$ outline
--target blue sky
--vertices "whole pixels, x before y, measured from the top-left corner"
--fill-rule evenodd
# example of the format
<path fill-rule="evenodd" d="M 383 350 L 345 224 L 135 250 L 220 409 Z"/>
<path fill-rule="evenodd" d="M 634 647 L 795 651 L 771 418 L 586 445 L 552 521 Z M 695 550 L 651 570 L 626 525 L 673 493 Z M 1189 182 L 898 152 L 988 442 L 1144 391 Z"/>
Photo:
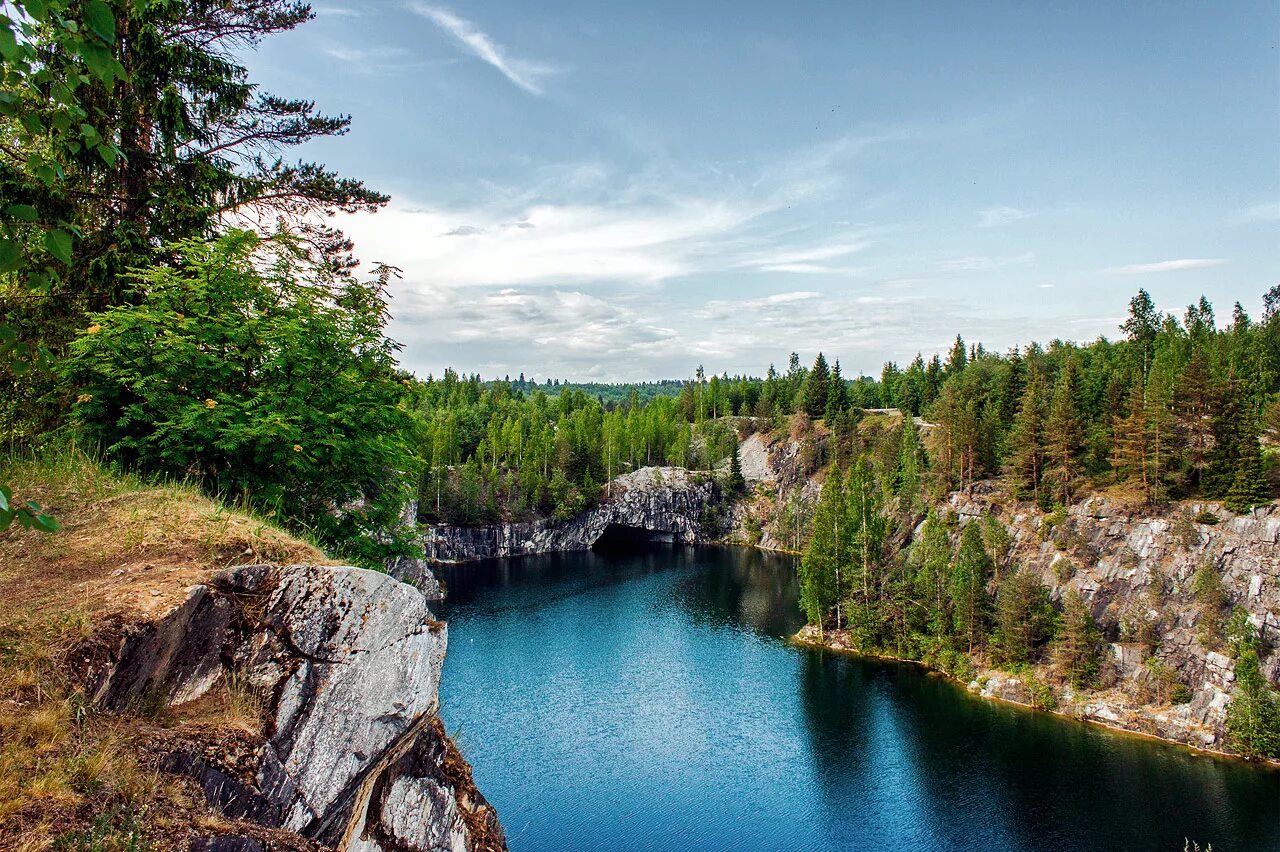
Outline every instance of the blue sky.
<path fill-rule="evenodd" d="M 449 366 L 494 375 L 620 380 L 686 376 L 699 363 L 711 371 L 760 373 L 795 349 L 807 362 L 820 348 L 854 374 L 946 348 L 956 333 L 1000 350 L 1033 339 L 1113 337 L 1131 295 L 1144 286 L 1163 309 L 1177 311 L 1204 293 L 1226 319 L 1235 300 L 1257 314 L 1263 292 L 1280 279 L 1280 4 L 1260 3 L 673 3 L 324 1 L 313 23 L 267 41 L 246 60 L 263 88 L 354 116 L 350 135 L 312 144 L 305 153 L 394 196 L 387 210 L 341 220 L 364 260 L 391 262 L 405 271 L 393 294 L 391 335 L 405 344 L 402 361 L 421 375 Z"/>

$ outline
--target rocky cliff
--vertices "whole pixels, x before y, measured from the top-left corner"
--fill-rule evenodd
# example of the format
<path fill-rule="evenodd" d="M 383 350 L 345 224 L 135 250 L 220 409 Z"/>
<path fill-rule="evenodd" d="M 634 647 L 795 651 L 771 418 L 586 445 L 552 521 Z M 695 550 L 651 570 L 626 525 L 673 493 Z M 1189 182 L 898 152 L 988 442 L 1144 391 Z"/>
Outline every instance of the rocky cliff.
<path fill-rule="evenodd" d="M 1225 715 L 1234 684 L 1234 662 L 1221 641 L 1220 621 L 1229 606 L 1243 610 L 1269 650 L 1280 644 L 1280 507 L 1273 506 L 1237 516 L 1215 503 L 1184 503 L 1156 513 L 1129 510 L 1098 496 L 1082 501 L 1056 519 L 1026 504 L 1007 503 L 991 490 L 975 489 L 975 493 L 951 495 L 949 503 L 962 525 L 988 516 L 997 519 L 1008 532 L 1011 543 L 1005 566 L 1019 565 L 1036 573 L 1058 603 L 1071 589 L 1083 596 L 1107 641 L 1108 665 L 1104 666 L 1104 689 L 1079 694 L 1063 687 L 1054 696 L 1060 712 L 1217 751 L 1226 748 Z M 987 695 L 1031 703 L 1026 678 L 988 670 L 973 686 Z M 1192 577 L 1204 565 L 1220 578 L 1224 601 L 1216 606 L 1196 596 Z M 1280 652 L 1273 650 L 1263 660 L 1263 672 L 1272 683 L 1280 682 Z M 1181 693 L 1172 704 L 1169 692 Z"/>
<path fill-rule="evenodd" d="M 656 540 L 692 543 L 718 538 L 719 528 L 707 529 L 707 510 L 716 508 L 718 492 L 710 478 L 681 468 L 646 467 L 616 478 L 602 503 L 568 521 L 543 520 L 478 527 L 443 525 L 423 527 L 421 542 L 427 558 L 426 563 L 406 559 L 387 566 L 395 576 L 431 587 L 428 562 L 462 562 L 493 558 L 590 549 L 611 529 Z"/>
<path fill-rule="evenodd" d="M 83 644 L 79 654 L 88 698 L 101 709 L 189 705 L 220 684 L 230 683 L 260 700 L 261 735 L 245 737 L 178 737 L 155 746 L 164 750 L 162 769 L 195 778 L 210 804 L 226 818 L 294 834 L 328 848 L 366 852 L 426 852 L 506 849 L 495 813 L 471 782 L 470 772 L 436 718 L 437 692 L 447 641 L 447 627 L 433 618 L 420 591 L 385 574 L 349 567 L 251 565 L 226 570 L 191 588 L 183 602 L 149 621 L 111 622 Z M 192 848 L 253 851 L 276 848 L 251 833 L 193 841 Z"/>

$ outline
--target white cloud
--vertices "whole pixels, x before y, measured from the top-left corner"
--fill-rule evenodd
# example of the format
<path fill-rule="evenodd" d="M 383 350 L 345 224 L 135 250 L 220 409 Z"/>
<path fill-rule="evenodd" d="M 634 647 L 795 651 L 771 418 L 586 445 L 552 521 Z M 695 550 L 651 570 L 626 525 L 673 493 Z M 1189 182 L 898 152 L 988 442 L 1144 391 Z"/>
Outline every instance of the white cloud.
<path fill-rule="evenodd" d="M 988 271 L 1028 263 L 1034 260 L 1035 254 L 1028 252 L 1021 255 L 996 257 L 988 256 L 968 256 L 950 259 L 938 262 L 937 267 L 940 271 L 951 272 Z"/>
<path fill-rule="evenodd" d="M 1242 218 L 1246 221 L 1271 221 L 1280 220 L 1280 201 L 1255 205 L 1246 209 L 1243 214 Z"/>
<path fill-rule="evenodd" d="M 535 95 L 544 95 L 543 80 L 557 71 L 554 67 L 536 62 L 518 59 L 509 55 L 506 50 L 473 24 L 444 8 L 413 1 L 408 8 L 429 20 L 453 37 L 475 56 L 495 68 L 514 84 Z"/>
<path fill-rule="evenodd" d="M 1216 258 L 1184 258 L 1164 261 L 1116 266 L 1105 268 L 1104 272 L 1112 274 L 1145 274 L 1215 267 L 1226 263 L 1226 259 Z"/>
<path fill-rule="evenodd" d="M 995 227 L 1009 224 L 1026 218 L 1028 214 L 1021 209 L 1005 206 L 983 209 L 978 212 L 978 227 Z"/>

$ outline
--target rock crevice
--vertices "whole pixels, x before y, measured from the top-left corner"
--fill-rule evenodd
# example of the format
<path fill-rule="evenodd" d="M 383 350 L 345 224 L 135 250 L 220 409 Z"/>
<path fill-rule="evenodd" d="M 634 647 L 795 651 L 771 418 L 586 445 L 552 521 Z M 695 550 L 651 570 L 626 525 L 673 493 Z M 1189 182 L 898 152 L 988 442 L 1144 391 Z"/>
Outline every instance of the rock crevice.
<path fill-rule="evenodd" d="M 265 697 L 262 739 L 255 748 L 251 778 L 201 754 L 177 750 L 164 761 L 165 769 L 194 776 L 211 803 L 229 816 L 292 832 L 335 849 L 368 852 L 505 849 L 495 812 L 456 766 L 461 760 L 435 717 L 439 681 L 447 643 L 447 626 L 434 619 L 421 592 L 385 574 L 351 567 L 289 566 L 246 566 L 226 571 L 191 589 L 186 600 L 159 619 L 114 630 L 103 654 L 90 655 L 86 692 L 104 709 L 124 709 L 140 701 L 176 705 L 202 697 L 222 678 L 233 678 Z"/>

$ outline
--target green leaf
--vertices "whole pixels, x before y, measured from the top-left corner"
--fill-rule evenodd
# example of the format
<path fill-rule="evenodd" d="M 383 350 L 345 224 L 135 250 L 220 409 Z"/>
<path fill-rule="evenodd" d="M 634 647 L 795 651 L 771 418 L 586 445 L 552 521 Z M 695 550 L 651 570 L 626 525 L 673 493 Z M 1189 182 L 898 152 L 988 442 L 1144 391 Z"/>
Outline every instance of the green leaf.
<path fill-rule="evenodd" d="M 60 526 L 56 519 L 52 516 L 47 514 L 39 514 L 34 516 L 33 521 L 33 526 L 37 529 L 43 532 L 50 533 L 56 532 L 60 530 Z"/>
<path fill-rule="evenodd" d="M 45 246 L 52 255 L 66 264 L 70 265 L 72 261 L 72 239 L 69 233 L 61 229 L 55 229 L 45 232 Z"/>
<path fill-rule="evenodd" d="M 9 26 L 0 27 L 0 55 L 6 62 L 14 62 L 21 56 L 22 48 L 18 43 L 14 32 Z"/>
<path fill-rule="evenodd" d="M 21 264 L 22 260 L 20 249 L 16 241 L 8 239 L 0 239 L 0 273 L 11 272 L 18 268 Z"/>
<path fill-rule="evenodd" d="M 44 20 L 48 14 L 48 5 L 47 0 L 24 0 L 23 5 L 24 11 L 31 17 L 37 20 Z"/>
<path fill-rule="evenodd" d="M 0 484 L 0 512 L 5 512 L 10 510 L 10 500 L 12 496 L 12 491 L 6 486 Z"/>
<path fill-rule="evenodd" d="M 110 7 L 101 0 L 90 0 L 84 5 L 83 16 L 86 24 L 92 32 L 109 44 L 115 42 L 115 26 L 114 15 Z"/>
<path fill-rule="evenodd" d="M 6 208 L 7 215 L 20 220 L 30 222 L 36 221 L 38 217 L 38 212 L 34 206 L 23 204 L 13 204 Z"/>
<path fill-rule="evenodd" d="M 102 159 L 109 167 L 115 165 L 119 155 L 115 147 L 111 144 L 103 143 L 96 146 L 96 151 Z"/>

